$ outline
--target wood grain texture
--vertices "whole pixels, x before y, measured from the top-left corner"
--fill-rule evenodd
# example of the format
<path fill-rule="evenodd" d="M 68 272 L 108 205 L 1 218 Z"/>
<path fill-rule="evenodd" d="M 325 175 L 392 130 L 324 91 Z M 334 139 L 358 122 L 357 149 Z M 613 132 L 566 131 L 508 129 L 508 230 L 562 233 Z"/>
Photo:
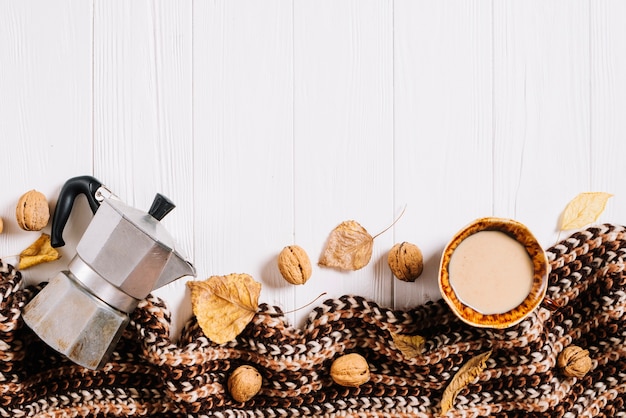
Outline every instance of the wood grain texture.
<path fill-rule="evenodd" d="M 626 165 L 623 161 L 626 150 L 626 80 L 626 12 L 626 3 L 619 1 L 592 1 L 590 5 L 591 81 L 590 86 L 591 134 L 590 153 L 591 177 L 591 189 L 595 191 L 604 191 L 614 194 L 607 205 L 606 211 L 599 221 L 622 220 L 626 211 L 626 187 L 623 182 L 626 177 Z"/>
<path fill-rule="evenodd" d="M 192 115 L 191 30 L 191 1 L 170 2 L 164 1 L 96 1 L 94 9 L 94 175 L 129 205 L 148 211 L 155 193 L 159 192 L 169 197 L 178 207 L 162 221 L 183 252 L 194 260 L 194 203 Z M 175 327 L 181 318 L 187 319 L 191 312 L 183 281 L 172 283 L 155 294 L 168 297 Z"/>
<path fill-rule="evenodd" d="M 559 218 L 564 207 L 575 195 L 590 188 L 590 169 L 589 32 L 589 10 L 587 1 L 522 2 L 504 1 L 494 3 L 494 173 L 494 215 L 513 218 L 526 224 L 545 247 L 551 245 L 558 239 Z"/>
<path fill-rule="evenodd" d="M 394 124 L 395 128 L 394 159 L 394 199 L 396 210 L 406 205 L 406 215 L 395 227 L 395 242 L 410 241 L 422 249 L 425 265 L 423 275 L 414 283 L 406 283 L 395 280 L 395 305 L 399 308 L 413 307 L 426 301 L 440 298 L 437 280 L 442 251 L 447 242 L 456 232 L 476 218 L 492 215 L 492 110 L 491 3 L 478 1 L 472 2 L 457 1 L 431 2 L 396 1 L 394 35 L 395 43 Z"/>
<path fill-rule="evenodd" d="M 294 73 L 295 85 L 294 112 L 295 230 L 295 241 L 308 252 L 314 264 L 313 275 L 306 285 L 297 289 L 296 305 L 302 306 L 322 292 L 327 292 L 327 297 L 336 297 L 345 294 L 365 294 L 386 306 L 392 305 L 392 284 L 385 257 L 387 251 L 392 245 L 392 233 L 387 233 L 375 239 L 372 259 L 366 267 L 354 272 L 342 272 L 316 265 L 332 229 L 345 220 L 356 220 L 373 235 L 390 225 L 397 213 L 393 206 L 393 120 L 393 73 L 392 2 L 355 0 L 344 2 L 324 1 L 295 1 L 294 6 Z"/>
<path fill-rule="evenodd" d="M 441 251 L 453 234 L 475 218 L 485 216 L 511 217 L 526 224 L 546 247 L 559 238 L 558 223 L 562 209 L 578 193 L 591 190 L 615 193 L 600 221 L 625 223 L 626 200 L 622 183 L 626 170 L 620 158 L 626 149 L 626 6 L 619 0 L 492 1 L 322 0 L 113 1 L 37 0 L 25 2 L 0 2 L 0 140 L 7 158 L 0 167 L 4 232 L 0 237 L 0 255 L 16 254 L 39 235 L 22 231 L 13 222 L 16 199 L 32 187 L 48 195 L 52 207 L 63 182 L 76 175 L 94 174 L 130 205 L 147 210 L 156 191 L 164 193 L 178 205 L 163 223 L 197 267 L 199 279 L 238 272 L 250 274 L 264 285 L 260 300 L 290 310 L 304 305 L 324 291 L 327 298 L 354 293 L 403 310 L 439 296 L 436 282 Z M 330 231 L 342 221 L 355 219 L 373 235 L 387 227 L 406 205 L 406 212 L 393 229 L 376 238 L 371 263 L 357 272 L 341 272 L 316 265 Z M 394 242 L 415 242 L 424 252 L 426 269 L 417 283 L 398 282 L 387 267 L 386 256 Z M 276 267 L 276 255 L 289 244 L 301 245 L 314 263 L 313 277 L 304 286 L 293 286 L 282 280 Z M 79 201 L 70 222 L 62 260 L 24 272 L 31 281 L 40 281 L 66 266 L 91 215 L 85 201 Z M 174 336 L 192 313 L 183 280 L 158 291 L 174 312 Z M 299 326 L 311 310 L 306 308 L 288 317 Z"/>
<path fill-rule="evenodd" d="M 0 2 L 0 141 L 4 158 L 0 165 L 1 215 L 5 228 L 0 237 L 0 254 L 3 258 L 20 252 L 38 238 L 41 233 L 21 231 L 15 219 L 15 207 L 20 196 L 28 190 L 37 189 L 47 196 L 52 209 L 63 182 L 69 177 L 91 171 L 91 19 L 91 6 L 89 2 L 75 1 L 31 1 L 27 2 Z M 49 277 L 64 266 L 63 260 L 23 271 L 28 280 L 38 282 Z M 74 243 L 84 221 L 74 216 L 66 232 L 68 246 L 60 250 L 66 260 L 74 253 Z M 49 226 L 43 232 L 49 232 Z"/>
<path fill-rule="evenodd" d="M 194 2 L 194 129 L 195 235 L 196 263 L 203 279 L 213 275 L 224 275 L 232 273 L 246 273 L 262 283 L 261 301 L 281 306 L 286 310 L 293 308 L 295 288 L 283 280 L 276 265 L 276 258 L 281 249 L 294 241 L 293 127 L 292 4 L 284 1 L 257 2 L 253 1 Z"/>

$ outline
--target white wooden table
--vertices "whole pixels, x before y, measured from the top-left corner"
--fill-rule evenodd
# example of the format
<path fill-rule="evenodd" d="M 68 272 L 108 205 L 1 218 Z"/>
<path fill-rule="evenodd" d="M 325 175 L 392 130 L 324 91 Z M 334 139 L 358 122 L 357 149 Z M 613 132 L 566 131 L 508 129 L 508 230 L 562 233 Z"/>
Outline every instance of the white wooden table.
<path fill-rule="evenodd" d="M 563 207 L 580 191 L 603 191 L 614 193 L 600 222 L 626 223 L 626 2 L 594 0 L 529 1 L 301 0 L 126 1 L 118 0 L 0 0 L 0 138 L 3 158 L 0 167 L 0 212 L 5 226 L 0 238 L 0 255 L 5 258 L 18 253 L 39 236 L 19 229 L 13 216 L 20 194 L 34 188 L 48 195 L 52 209 L 64 180 L 84 173 L 96 176 L 129 204 L 147 210 L 156 191 L 169 196 L 178 206 L 163 222 L 195 264 L 200 278 L 231 273 L 249 273 L 263 285 L 261 300 L 291 311 L 327 291 L 326 298 L 355 293 L 403 310 L 439 296 L 436 284 L 439 259 L 444 245 L 458 229 L 481 216 L 510 217 L 525 223 L 547 248 L 559 238 L 558 221 Z M 387 227 L 406 205 L 406 212 L 396 226 L 375 240 L 372 262 L 360 271 L 345 273 L 314 266 L 312 279 L 303 286 L 288 285 L 280 276 L 274 261 L 284 245 L 299 244 L 316 263 L 329 232 L 342 221 L 354 218 L 373 234 Z M 415 242 L 425 254 L 425 273 L 416 283 L 403 283 L 392 277 L 386 263 L 387 252 L 395 242 Z M 30 282 L 45 280 L 67 264 L 91 215 L 83 199 L 72 216 L 62 260 L 23 271 Z M 191 312 L 184 279 L 159 290 L 173 311 L 176 334 Z M 294 324 L 301 325 L 311 307 L 289 315 Z"/>

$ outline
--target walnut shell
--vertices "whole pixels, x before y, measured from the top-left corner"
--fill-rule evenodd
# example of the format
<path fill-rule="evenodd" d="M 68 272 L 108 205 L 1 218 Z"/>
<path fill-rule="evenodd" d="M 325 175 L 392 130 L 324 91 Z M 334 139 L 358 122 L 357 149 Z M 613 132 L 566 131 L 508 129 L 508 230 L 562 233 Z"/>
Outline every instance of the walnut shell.
<path fill-rule="evenodd" d="M 351 387 L 357 387 L 369 381 L 370 377 L 370 373 L 368 363 L 364 357 L 356 353 L 352 353 L 350 354 L 344 355 L 335 359 L 331 366 L 330 373 L 334 382 L 342 386 Z"/>
<path fill-rule="evenodd" d="M 18 224 L 23 230 L 30 231 L 39 231 L 47 225 L 50 217 L 50 212 L 47 200 L 44 194 L 35 190 L 31 190 L 21 196 L 16 207 L 16 219 Z"/>
<path fill-rule="evenodd" d="M 404 241 L 403 243 L 394 245 L 388 254 L 388 264 L 394 276 L 403 281 L 408 282 L 413 282 L 422 274 L 423 268 L 423 256 L 421 250 L 415 245 Z"/>
<path fill-rule="evenodd" d="M 562 370 L 565 375 L 569 377 L 583 378 L 593 365 L 588 351 L 578 346 L 573 345 L 565 348 L 559 355 L 557 360 L 557 364 Z"/>
<path fill-rule="evenodd" d="M 242 365 L 235 369 L 229 378 L 227 384 L 229 392 L 233 399 L 239 402 L 245 402 L 251 399 L 260 391 L 262 384 L 262 377 L 256 368 L 248 365 Z"/>
<path fill-rule="evenodd" d="M 300 247 L 296 245 L 291 245 L 283 248 L 278 257 L 278 268 L 283 278 L 289 283 L 298 285 L 306 283 L 311 276 L 312 272 L 312 268 L 310 260 L 306 252 Z"/>

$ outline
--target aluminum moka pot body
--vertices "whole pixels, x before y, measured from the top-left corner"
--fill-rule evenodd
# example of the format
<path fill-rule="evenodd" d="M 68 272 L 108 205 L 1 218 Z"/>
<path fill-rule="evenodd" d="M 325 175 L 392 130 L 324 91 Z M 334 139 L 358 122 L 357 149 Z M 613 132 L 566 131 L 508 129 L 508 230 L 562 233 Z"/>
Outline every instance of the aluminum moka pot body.
<path fill-rule="evenodd" d="M 86 196 L 94 215 L 76 248 L 76 254 L 69 264 L 68 269 L 58 273 L 24 308 L 23 317 L 27 325 L 47 344 L 79 365 L 92 369 L 100 368 L 109 358 L 129 320 L 128 314 L 152 291 L 184 276 L 195 276 L 195 268 L 176 247 L 173 239 L 159 221 L 175 206 L 166 198 L 158 193 L 148 213 L 126 205 L 94 178 L 87 175 L 68 180 L 61 191 L 52 223 L 52 245 L 56 247 L 64 245 L 62 233 L 76 197 L 82 193 Z"/>

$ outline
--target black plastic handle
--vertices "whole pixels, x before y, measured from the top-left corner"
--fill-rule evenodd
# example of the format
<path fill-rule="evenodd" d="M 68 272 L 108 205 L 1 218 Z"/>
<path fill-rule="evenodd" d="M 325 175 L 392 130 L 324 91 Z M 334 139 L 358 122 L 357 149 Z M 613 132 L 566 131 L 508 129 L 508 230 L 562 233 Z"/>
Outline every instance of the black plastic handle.
<path fill-rule="evenodd" d="M 78 176 L 70 179 L 65 183 L 60 192 L 54 213 L 51 229 L 51 243 L 52 247 L 60 247 L 66 245 L 62 237 L 63 231 L 68 220 L 76 197 L 81 194 L 85 195 L 92 211 L 95 214 L 100 205 L 96 197 L 96 191 L 103 185 L 98 180 L 91 176 Z"/>
<path fill-rule="evenodd" d="M 149 210 L 149 214 L 157 220 L 161 221 L 165 215 L 175 208 L 175 204 L 169 199 L 165 196 L 159 193 L 157 193 Z"/>

